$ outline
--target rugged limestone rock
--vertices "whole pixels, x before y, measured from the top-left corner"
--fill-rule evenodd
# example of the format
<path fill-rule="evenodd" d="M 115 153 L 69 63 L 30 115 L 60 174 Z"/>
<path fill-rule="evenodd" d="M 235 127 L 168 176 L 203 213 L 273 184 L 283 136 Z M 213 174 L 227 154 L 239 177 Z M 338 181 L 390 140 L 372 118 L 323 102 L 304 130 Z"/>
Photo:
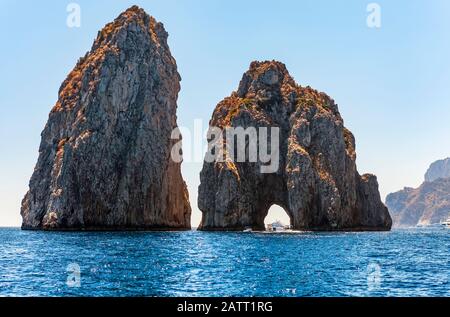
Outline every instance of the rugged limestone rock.
<path fill-rule="evenodd" d="M 22 203 L 23 229 L 67 230 L 184 229 L 190 228 L 190 209 L 187 190 L 180 171 L 180 165 L 170 160 L 170 152 L 174 141 L 170 138 L 172 130 L 176 127 L 176 113 L 180 79 L 174 59 L 171 55 L 167 42 L 168 35 L 163 26 L 135 5 L 123 13 L 113 22 L 107 25 L 99 32 L 90 52 L 80 60 L 60 88 L 58 101 L 52 110 L 42 136 L 39 158 L 30 183 L 30 189 Z"/>
<path fill-rule="evenodd" d="M 423 226 L 436 224 L 450 216 L 450 175 L 447 174 L 450 160 L 437 161 L 431 165 L 425 176 L 425 181 L 418 189 L 410 188 L 405 188 L 398 192 L 388 195 L 386 199 L 386 203 L 390 210 L 394 221 L 394 226 L 399 227 L 411 227 L 419 225 Z"/>
<path fill-rule="evenodd" d="M 351 132 L 345 128 L 337 106 L 333 100 L 325 94 L 312 89 L 298 86 L 294 81 L 282 63 L 273 62 L 253 62 L 243 77 L 238 90 L 218 104 L 213 114 L 210 126 L 223 129 L 227 127 L 280 127 L 279 168 L 275 173 L 261 173 L 261 160 L 255 163 L 247 161 L 239 163 L 232 157 L 227 156 L 228 151 L 225 146 L 223 150 L 227 158 L 224 162 L 205 163 L 201 175 L 198 203 L 203 215 L 200 230 L 241 230 L 247 227 L 260 230 L 264 228 L 264 219 L 271 205 L 278 204 L 286 210 L 295 229 L 318 230 L 389 230 L 391 226 L 391 219 L 387 209 L 380 199 L 376 177 L 372 175 L 359 176 L 356 167 L 355 141 Z M 226 137 L 222 140 L 226 145 Z"/>
<path fill-rule="evenodd" d="M 440 178 L 450 178 L 450 158 L 449 158 L 442 160 L 432 163 L 425 175 L 425 181 L 430 182 L 432 182 Z"/>

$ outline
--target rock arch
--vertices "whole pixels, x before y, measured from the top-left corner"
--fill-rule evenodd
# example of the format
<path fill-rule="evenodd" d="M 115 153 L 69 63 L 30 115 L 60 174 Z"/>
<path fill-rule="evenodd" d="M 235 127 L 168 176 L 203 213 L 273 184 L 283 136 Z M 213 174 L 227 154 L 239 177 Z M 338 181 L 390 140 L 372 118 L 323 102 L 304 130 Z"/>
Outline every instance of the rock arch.
<path fill-rule="evenodd" d="M 264 219 L 264 223 L 267 228 L 267 224 L 272 224 L 273 222 L 280 221 L 282 224 L 287 225 L 291 225 L 292 221 L 291 217 L 285 208 L 277 204 L 273 204 L 273 205 L 269 207 L 266 217 Z"/>
<path fill-rule="evenodd" d="M 235 157 L 228 157 L 225 161 L 205 162 L 202 170 L 198 201 L 199 207 L 203 214 L 199 230 L 241 230 L 247 227 L 260 230 L 264 225 L 264 218 L 271 205 L 278 204 L 284 208 L 291 218 L 293 228 L 300 230 L 389 230 L 392 222 L 387 209 L 381 201 L 376 177 L 370 174 L 359 176 L 356 167 L 355 141 L 351 132 L 345 128 L 337 106 L 333 100 L 325 94 L 307 87 L 298 86 L 288 72 L 284 64 L 273 61 L 269 62 L 253 62 L 241 80 L 238 90 L 218 104 L 212 116 L 211 126 L 223 129 L 230 127 L 256 128 L 267 127 L 279 127 L 279 146 L 278 169 L 273 173 L 261 173 L 261 167 L 265 164 L 260 162 L 236 162 Z M 228 147 L 223 147 L 225 157 L 228 153 Z M 222 144 L 227 144 L 226 136 Z"/>

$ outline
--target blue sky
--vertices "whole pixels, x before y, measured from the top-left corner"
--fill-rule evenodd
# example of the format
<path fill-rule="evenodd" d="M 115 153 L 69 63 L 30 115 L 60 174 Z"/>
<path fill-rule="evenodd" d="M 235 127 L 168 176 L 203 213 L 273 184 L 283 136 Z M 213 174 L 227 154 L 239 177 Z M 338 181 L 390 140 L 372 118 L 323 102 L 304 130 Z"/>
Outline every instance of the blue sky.
<path fill-rule="evenodd" d="M 98 31 L 128 7 L 136 3 L 164 24 L 169 34 L 169 43 L 183 79 L 178 106 L 179 125 L 192 128 L 194 119 L 208 121 L 216 104 L 235 89 L 252 60 L 276 59 L 284 62 L 297 82 L 325 92 L 335 99 L 347 126 L 356 135 L 359 172 L 374 172 L 378 177 L 382 196 L 406 186 L 418 186 L 422 181 L 425 170 L 432 161 L 450 156 L 450 18 L 450 2 L 446 0 L 399 0 L 395 1 L 335 0 L 286 1 L 190 0 L 164 0 L 130 1 L 124 0 L 32 1 L 0 0 L 0 154 L 0 226 L 20 226 L 20 203 L 37 159 L 40 136 L 50 110 L 56 101 L 59 87 L 78 59 L 88 51 Z M 183 173 L 188 184 L 193 211 L 193 224 L 197 225 L 201 216 L 196 205 L 201 163 L 183 163 Z M 366 5 L 376 1 L 381 7 L 381 29 L 371 29 L 366 26 Z M 66 7 L 71 1 L 81 5 L 81 28 L 68 28 Z"/>

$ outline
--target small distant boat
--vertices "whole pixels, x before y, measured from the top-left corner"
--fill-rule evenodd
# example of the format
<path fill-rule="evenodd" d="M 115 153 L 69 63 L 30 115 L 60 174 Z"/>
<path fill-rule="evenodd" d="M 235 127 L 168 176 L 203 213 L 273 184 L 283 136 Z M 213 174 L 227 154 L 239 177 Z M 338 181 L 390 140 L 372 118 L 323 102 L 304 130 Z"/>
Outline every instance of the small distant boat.
<path fill-rule="evenodd" d="M 292 230 L 291 226 L 287 226 L 283 224 L 279 221 L 277 221 L 271 224 L 267 225 L 267 231 L 270 232 L 288 232 Z"/>
<path fill-rule="evenodd" d="M 450 228 L 450 215 L 446 220 L 441 222 L 441 225 L 447 228 Z"/>
<path fill-rule="evenodd" d="M 243 232 L 245 233 L 249 233 L 253 232 L 253 229 L 250 227 L 248 227 L 244 229 Z"/>

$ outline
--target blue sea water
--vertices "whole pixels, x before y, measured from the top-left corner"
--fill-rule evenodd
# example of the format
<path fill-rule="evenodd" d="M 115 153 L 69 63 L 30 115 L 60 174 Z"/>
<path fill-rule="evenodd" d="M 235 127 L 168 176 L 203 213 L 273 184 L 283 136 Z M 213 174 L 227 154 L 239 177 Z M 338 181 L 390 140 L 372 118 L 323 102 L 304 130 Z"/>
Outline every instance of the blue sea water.
<path fill-rule="evenodd" d="M 312 233 L 290 234 L 183 232 L 136 233 L 66 233 L 22 231 L 18 229 L 2 228 L 0 232 L 0 296 L 298 296 L 450 296 L 450 229 L 416 229 L 377 233 Z M 79 266 L 79 280 L 76 271 Z"/>

